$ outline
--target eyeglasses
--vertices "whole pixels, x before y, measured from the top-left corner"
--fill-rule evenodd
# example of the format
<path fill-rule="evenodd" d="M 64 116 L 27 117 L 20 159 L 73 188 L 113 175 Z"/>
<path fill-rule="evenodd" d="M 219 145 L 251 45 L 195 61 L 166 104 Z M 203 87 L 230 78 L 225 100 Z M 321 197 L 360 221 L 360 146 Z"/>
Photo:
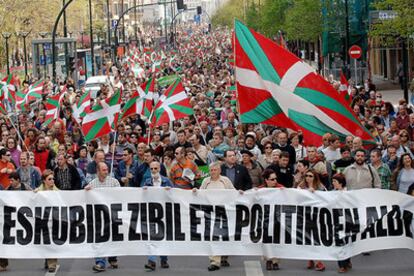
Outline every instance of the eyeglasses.
<path fill-rule="evenodd" d="M 276 178 L 270 178 L 267 180 L 272 181 L 276 181 L 278 179 Z"/>
<path fill-rule="evenodd" d="M 48 181 L 54 180 L 54 178 L 52 176 L 51 178 L 47 178 Z"/>
<path fill-rule="evenodd" d="M 272 147 L 271 146 L 267 146 L 267 147 L 264 148 L 266 149 L 272 149 Z"/>
<path fill-rule="evenodd" d="M 10 154 L 6 154 L 6 156 L 10 157 L 12 155 Z"/>
<path fill-rule="evenodd" d="M 404 134 L 405 135 L 400 135 L 400 137 L 410 137 L 408 135 Z"/>
<path fill-rule="evenodd" d="M 142 132 L 142 129 L 137 129 L 138 132 Z"/>
<path fill-rule="evenodd" d="M 158 170 L 158 168 L 150 168 L 150 170 Z"/>
<path fill-rule="evenodd" d="M 314 176 L 311 174 L 306 174 L 305 177 L 313 178 Z"/>
<path fill-rule="evenodd" d="M 382 96 L 376 96 L 376 98 L 382 98 Z"/>

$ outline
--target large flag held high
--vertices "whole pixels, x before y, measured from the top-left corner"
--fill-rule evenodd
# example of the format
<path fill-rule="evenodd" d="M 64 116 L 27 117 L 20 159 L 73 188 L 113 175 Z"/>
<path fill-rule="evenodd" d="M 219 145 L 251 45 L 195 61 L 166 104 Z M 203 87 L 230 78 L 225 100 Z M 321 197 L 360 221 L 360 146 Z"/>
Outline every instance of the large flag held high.
<path fill-rule="evenodd" d="M 82 124 L 82 131 L 85 137 L 85 141 L 88 142 L 102 136 L 110 133 L 112 129 L 116 129 L 118 122 L 118 120 L 121 109 L 120 105 L 121 101 L 121 94 L 119 89 L 112 97 L 102 100 L 96 105 L 89 110 L 87 110 L 87 113 L 83 119 Z"/>
<path fill-rule="evenodd" d="M 189 116 L 193 114 L 193 110 L 190 103 L 190 99 L 188 97 L 182 84 L 180 79 L 177 79 L 160 97 L 154 108 L 154 111 L 150 120 L 153 127 L 157 126 Z"/>
<path fill-rule="evenodd" d="M 326 81 L 309 66 L 293 54 L 262 35 L 253 31 L 240 22 L 236 20 L 234 43 L 236 74 L 237 86 L 241 120 L 244 123 L 260 123 L 290 128 L 294 130 L 302 130 L 306 144 L 320 145 L 321 141 L 321 136 L 328 132 L 338 135 L 343 141 L 347 135 L 360 136 L 365 143 L 374 143 L 372 136 L 359 122 L 342 96 Z"/>

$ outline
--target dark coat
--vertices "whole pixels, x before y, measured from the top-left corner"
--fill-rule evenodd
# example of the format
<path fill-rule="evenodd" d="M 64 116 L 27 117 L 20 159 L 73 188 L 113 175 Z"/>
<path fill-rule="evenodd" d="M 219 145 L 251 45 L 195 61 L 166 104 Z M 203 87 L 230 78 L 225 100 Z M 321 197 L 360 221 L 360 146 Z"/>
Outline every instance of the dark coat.
<path fill-rule="evenodd" d="M 71 174 L 71 179 L 70 190 L 80 190 L 82 187 L 81 179 L 79 174 L 75 166 L 68 164 L 67 164 L 69 171 L 70 176 Z M 59 167 L 56 167 L 54 170 L 55 184 L 57 188 L 61 190 L 61 183 L 59 183 L 59 179 L 57 177 L 57 173 L 59 169 Z"/>
<path fill-rule="evenodd" d="M 235 180 L 233 184 L 236 190 L 241 190 L 245 191 L 251 189 L 252 187 L 252 181 L 250 176 L 246 167 L 242 165 L 236 164 L 235 167 Z M 222 164 L 221 167 L 221 174 L 222 176 L 226 176 L 227 167 L 226 164 Z"/>

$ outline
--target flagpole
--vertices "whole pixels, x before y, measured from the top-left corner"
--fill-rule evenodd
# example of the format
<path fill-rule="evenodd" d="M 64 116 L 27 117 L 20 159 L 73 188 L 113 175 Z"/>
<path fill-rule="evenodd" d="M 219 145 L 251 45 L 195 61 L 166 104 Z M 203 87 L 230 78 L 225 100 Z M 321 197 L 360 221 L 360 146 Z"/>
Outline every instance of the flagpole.
<path fill-rule="evenodd" d="M 11 118 L 12 117 L 7 117 L 6 116 L 7 120 L 8 118 L 13 127 L 16 131 L 19 138 L 22 143 L 22 144 L 26 150 L 27 151 L 29 151 L 25 143 L 24 142 L 23 138 L 21 136 L 20 132 L 16 127 Z M 16 117 L 18 121 L 18 116 L 16 113 Z"/>
<path fill-rule="evenodd" d="M 207 143 L 204 133 L 202 131 L 201 126 L 197 117 L 195 113 L 194 115 L 196 122 L 197 126 L 200 128 L 201 132 L 200 132 L 204 142 L 207 147 Z"/>
<path fill-rule="evenodd" d="M 112 175 L 113 169 L 114 158 L 116 149 L 117 132 L 118 131 L 115 131 L 114 139 L 112 149 L 112 157 L 111 164 L 110 175 Z"/>
<path fill-rule="evenodd" d="M 151 131 L 151 127 L 152 123 L 151 122 L 154 110 L 154 108 L 153 108 L 150 114 L 148 121 L 148 129 L 149 127 L 148 135 L 147 146 L 149 146 L 150 142 Z"/>

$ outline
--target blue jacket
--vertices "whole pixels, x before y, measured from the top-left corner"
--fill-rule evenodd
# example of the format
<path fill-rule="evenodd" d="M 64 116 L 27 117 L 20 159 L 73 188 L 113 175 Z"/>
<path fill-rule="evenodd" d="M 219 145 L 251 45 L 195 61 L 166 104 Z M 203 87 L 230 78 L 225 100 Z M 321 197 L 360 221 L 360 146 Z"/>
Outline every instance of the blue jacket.
<path fill-rule="evenodd" d="M 40 186 L 41 182 L 41 178 L 40 174 L 37 170 L 32 167 L 30 167 L 30 178 L 31 182 L 30 185 L 32 189 L 35 189 Z M 21 172 L 21 168 L 20 167 L 15 171 L 20 175 L 18 176 L 22 177 Z"/>
<path fill-rule="evenodd" d="M 121 160 L 118 164 L 118 166 L 115 171 L 115 178 L 121 183 L 122 183 L 121 180 L 122 177 L 126 177 L 126 166 L 125 161 Z M 139 162 L 135 160 L 134 159 L 130 167 L 129 172 L 134 175 L 134 179 L 135 177 L 135 173 L 136 173 L 139 166 Z M 131 179 L 130 182 L 130 186 L 132 185 L 133 179 Z"/>
<path fill-rule="evenodd" d="M 173 185 L 169 178 L 166 177 L 161 175 L 161 187 L 173 187 Z M 143 186 L 147 186 L 148 187 L 153 186 L 152 177 L 148 178 L 144 181 Z"/>
<path fill-rule="evenodd" d="M 139 165 L 134 176 L 134 184 L 132 184 L 136 187 L 140 187 L 144 186 L 145 181 L 149 178 L 151 178 L 151 172 L 148 164 L 146 163 L 141 163 L 143 164 Z M 163 176 L 167 176 L 166 170 L 164 165 L 162 163 L 160 169 L 160 174 Z"/>

